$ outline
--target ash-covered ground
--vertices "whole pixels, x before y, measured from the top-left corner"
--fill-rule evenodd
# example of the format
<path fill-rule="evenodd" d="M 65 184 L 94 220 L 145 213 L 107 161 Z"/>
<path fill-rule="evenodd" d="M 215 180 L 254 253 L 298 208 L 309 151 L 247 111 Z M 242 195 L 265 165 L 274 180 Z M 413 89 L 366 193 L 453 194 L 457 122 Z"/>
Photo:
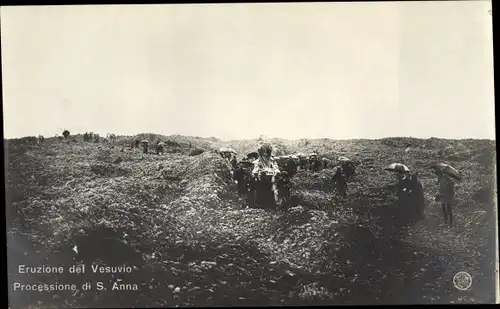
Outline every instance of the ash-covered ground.
<path fill-rule="evenodd" d="M 296 205 L 285 212 L 248 208 L 247 202 L 239 196 L 231 179 L 227 161 L 210 151 L 227 145 L 243 155 L 258 148 L 258 140 L 224 142 L 216 139 L 142 134 L 135 137 L 118 137 L 116 141 L 104 143 L 84 142 L 81 135 L 62 140 L 50 138 L 39 144 L 24 139 L 4 140 L 6 160 L 6 198 L 9 287 L 9 298 L 12 308 L 64 307 L 151 307 L 241 305 L 287 305 L 494 303 L 494 260 L 496 184 L 495 142 L 487 140 L 457 140 L 396 138 L 377 140 L 269 140 L 281 153 L 312 152 L 334 159 L 340 155 L 346 155 L 359 163 L 356 176 L 349 184 L 349 197 L 345 201 L 337 198 L 330 182 L 334 170 L 326 169 L 319 172 L 301 171 L 292 178 L 292 192 Z M 399 226 L 392 218 L 392 186 L 395 178 L 382 168 L 393 162 L 402 162 L 418 173 L 424 187 L 427 205 L 425 219 L 410 227 Z M 457 185 L 457 204 L 454 208 L 455 226 L 450 229 L 442 226 L 443 218 L 440 206 L 434 200 L 437 190 L 436 178 L 427 168 L 430 164 L 445 161 L 462 172 L 464 180 Z M 86 265 L 86 274 L 18 274 L 20 264 L 36 266 L 57 266 Z M 13 291 L 13 284 L 53 283 L 77 284 L 77 291 Z M 134 138 L 168 141 L 165 154 L 144 154 L 138 149 L 128 149 Z M 453 275 L 464 270 L 473 276 L 473 284 L 468 291 L 460 291 L 453 286 Z M 93 274 L 90 265 L 129 266 L 134 269 L 131 273 Z M 111 291 L 114 282 L 138 286 L 137 290 Z M 85 291 L 80 286 L 91 280 L 94 289 Z M 97 291 L 96 284 L 99 280 L 107 287 L 107 291 Z"/>

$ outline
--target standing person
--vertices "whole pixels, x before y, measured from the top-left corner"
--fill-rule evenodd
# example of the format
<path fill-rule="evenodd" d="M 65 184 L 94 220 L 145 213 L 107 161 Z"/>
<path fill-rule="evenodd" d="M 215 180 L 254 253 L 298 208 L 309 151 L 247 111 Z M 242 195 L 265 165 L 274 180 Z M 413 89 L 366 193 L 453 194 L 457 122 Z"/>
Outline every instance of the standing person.
<path fill-rule="evenodd" d="M 289 175 L 285 170 L 278 175 L 276 182 L 277 191 L 274 193 L 276 194 L 275 199 L 280 202 L 281 206 L 285 206 L 288 202 L 290 197 L 291 185 Z"/>
<path fill-rule="evenodd" d="M 245 177 L 245 171 L 243 165 L 244 164 L 238 164 L 236 168 L 234 170 L 233 179 L 238 182 L 237 183 L 238 192 L 241 193 L 245 193 L 247 190 L 247 185 Z"/>
<path fill-rule="evenodd" d="M 156 152 L 158 155 L 163 154 L 164 150 L 164 143 L 160 141 L 158 141 L 156 145 Z"/>
<path fill-rule="evenodd" d="M 410 200 L 414 217 L 416 221 L 424 219 L 425 199 L 424 192 L 422 184 L 418 178 L 418 174 L 416 173 L 412 175 L 410 183 Z"/>
<path fill-rule="evenodd" d="M 450 227 L 453 225 L 452 206 L 454 199 L 455 190 L 453 181 L 447 176 L 443 173 L 437 171 L 438 178 L 439 192 L 436 197 L 436 201 L 441 203 L 443 213 L 444 217 L 444 223 Z"/>
<path fill-rule="evenodd" d="M 307 162 L 305 157 L 301 155 L 300 157 L 299 155 L 299 166 L 301 170 L 306 170 L 306 164 Z"/>
<path fill-rule="evenodd" d="M 322 165 L 325 170 L 328 166 L 328 163 L 327 158 L 323 157 L 322 160 Z"/>
<path fill-rule="evenodd" d="M 401 219 L 407 219 L 412 212 L 412 206 L 410 200 L 410 186 L 411 188 L 410 180 L 410 176 L 409 172 L 400 173 L 400 172 L 396 174 L 398 181 L 396 185 L 396 195 L 398 199 L 397 202 L 397 212 L 398 216 L 401 216 Z M 402 220 L 405 221 L 407 220 Z"/>
<path fill-rule="evenodd" d="M 347 182 L 344 174 L 342 168 L 338 167 L 336 171 L 332 178 L 332 181 L 338 192 L 342 198 L 346 198 L 347 196 Z"/>
<path fill-rule="evenodd" d="M 233 155 L 231 160 L 230 163 L 232 168 L 235 169 L 236 169 L 236 168 L 238 164 L 236 157 L 236 155 Z"/>
<path fill-rule="evenodd" d="M 352 161 L 345 161 L 341 163 L 342 168 L 344 171 L 345 176 L 350 179 L 354 174 L 355 172 L 355 167 Z"/>

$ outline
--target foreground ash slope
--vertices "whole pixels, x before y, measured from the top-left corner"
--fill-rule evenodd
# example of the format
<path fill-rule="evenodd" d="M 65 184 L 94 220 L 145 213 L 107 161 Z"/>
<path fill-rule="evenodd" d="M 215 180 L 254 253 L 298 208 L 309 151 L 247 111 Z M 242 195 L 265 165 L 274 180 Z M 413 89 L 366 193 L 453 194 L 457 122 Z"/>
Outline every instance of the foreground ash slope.
<path fill-rule="evenodd" d="M 171 142 L 166 154 L 160 156 L 122 149 L 132 143 L 133 137 L 120 137 L 113 143 L 84 143 L 80 135 L 62 141 L 50 138 L 40 145 L 29 144 L 19 140 L 6 140 L 6 202 L 9 264 L 9 284 L 37 282 L 82 283 L 88 281 L 138 283 L 139 291 L 71 292 L 12 292 L 9 296 L 13 305 L 74 306 L 173 306 L 325 304 L 462 303 L 493 302 L 493 284 L 494 234 L 495 142 L 486 140 L 393 139 L 340 141 L 326 140 L 269 140 L 282 152 L 318 152 L 333 159 L 339 155 L 346 155 L 359 162 L 357 179 L 349 185 L 349 201 L 338 201 L 328 184 L 333 172 L 330 168 L 317 173 L 301 172 L 292 179 L 297 205 L 284 214 L 258 209 L 245 209 L 246 203 L 236 193 L 225 161 L 209 150 L 228 145 L 242 154 L 256 149 L 258 140 L 223 142 L 216 139 L 142 134 L 134 138 L 147 138 L 154 142 L 158 137 Z M 385 165 L 401 160 L 420 175 L 427 198 L 426 219 L 409 229 L 398 228 L 390 218 L 392 175 L 382 170 Z M 446 161 L 464 173 L 464 180 L 457 188 L 458 204 L 454 211 L 456 226 L 453 230 L 441 229 L 442 214 L 439 206 L 432 200 L 437 191 L 435 178 L 426 167 L 436 161 Z M 88 269 L 86 275 L 19 276 L 16 272 L 18 264 L 45 265 L 72 265 L 80 261 L 111 266 L 134 265 L 137 270 L 125 275 L 95 275 Z M 452 284 L 453 274 L 464 269 L 475 277 L 471 291 L 457 291 Z M 197 148 L 207 150 L 201 154 L 189 153 Z M 78 255 L 71 249 L 77 245 Z"/>

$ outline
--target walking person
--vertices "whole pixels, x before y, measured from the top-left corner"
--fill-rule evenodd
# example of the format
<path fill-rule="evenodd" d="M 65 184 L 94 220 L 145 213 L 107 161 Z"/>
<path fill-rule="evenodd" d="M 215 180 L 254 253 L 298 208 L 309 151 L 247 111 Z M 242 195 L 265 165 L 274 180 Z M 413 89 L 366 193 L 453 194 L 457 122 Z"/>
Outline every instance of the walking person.
<path fill-rule="evenodd" d="M 342 199 L 347 197 L 347 183 L 346 178 L 341 167 L 338 167 L 335 173 L 332 178 L 332 181 L 337 190 Z"/>

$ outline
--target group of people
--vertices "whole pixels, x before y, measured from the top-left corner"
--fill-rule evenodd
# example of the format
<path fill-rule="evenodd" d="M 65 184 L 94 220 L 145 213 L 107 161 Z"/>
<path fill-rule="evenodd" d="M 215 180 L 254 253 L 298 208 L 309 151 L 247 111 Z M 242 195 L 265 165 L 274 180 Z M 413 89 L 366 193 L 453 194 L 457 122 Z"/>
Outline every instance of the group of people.
<path fill-rule="evenodd" d="M 259 147 L 258 152 L 252 152 L 238 162 L 236 152 L 228 148 L 221 149 L 219 153 L 221 157 L 227 160 L 231 168 L 233 180 L 237 183 L 238 192 L 244 195 L 248 194 L 253 195 L 259 187 L 262 173 L 272 175 L 272 190 L 277 204 L 285 204 L 290 200 L 291 184 L 291 178 L 298 173 L 299 170 L 316 172 L 329 167 L 330 163 L 326 158 L 320 158 L 315 152 L 307 156 L 301 154 L 293 155 L 275 156 L 271 155 L 272 151 L 272 145 L 265 143 Z M 339 195 L 343 198 L 347 198 L 347 182 L 355 173 L 355 164 L 349 160 L 342 160 L 336 168 L 336 172 L 331 180 Z"/>
<path fill-rule="evenodd" d="M 396 195 L 398 199 L 397 204 L 398 209 L 405 218 L 410 221 L 417 221 L 423 219 L 424 215 L 425 201 L 423 187 L 418 178 L 418 173 L 403 172 L 405 173 L 397 173 L 398 182 L 396 184 Z"/>
<path fill-rule="evenodd" d="M 299 170 L 310 170 L 314 172 L 328 167 L 328 162 L 325 158 L 319 159 L 315 153 L 308 156 L 296 155 L 276 157 L 271 156 L 271 146 L 262 151 L 260 147 L 257 157 L 253 152 L 238 162 L 235 153 L 229 154 L 221 154 L 231 164 L 233 179 L 237 182 L 239 193 L 246 193 L 254 191 L 259 178 L 259 173 L 267 169 L 273 170 L 273 190 L 277 201 L 283 201 L 289 199 L 291 184 L 291 179 Z M 412 173 L 407 171 L 397 173 L 396 195 L 398 200 L 396 204 L 400 213 L 406 222 L 411 221 L 415 222 L 424 218 L 424 211 L 426 204 L 423 187 L 417 173 Z M 453 223 L 452 205 L 454 204 L 455 184 L 451 177 L 440 169 L 433 169 L 438 177 L 439 193 L 435 198 L 441 205 L 445 225 L 451 227 Z M 349 181 L 355 173 L 355 164 L 344 156 L 330 181 L 342 199 L 347 198 L 347 190 Z"/>
<path fill-rule="evenodd" d="M 142 149 L 143 153 L 147 154 L 149 150 L 149 142 L 148 140 L 144 140 L 140 141 L 141 140 L 136 139 L 131 147 L 136 148 L 142 147 Z M 155 148 L 156 154 L 159 155 L 163 154 L 165 150 L 165 143 L 159 140 L 155 143 Z"/>
<path fill-rule="evenodd" d="M 424 218 L 424 211 L 426 203 L 422 184 L 418 178 L 418 173 L 403 172 L 405 173 L 397 173 L 398 180 L 396 187 L 396 194 L 398 198 L 398 208 L 401 212 L 400 213 L 405 214 L 408 219 L 415 221 L 420 220 Z M 455 183 L 451 176 L 439 169 L 434 168 L 434 171 L 437 176 L 438 193 L 435 197 L 435 201 L 440 203 L 444 219 L 444 224 L 449 227 L 453 227 L 453 218 L 452 207 L 455 202 Z"/>

